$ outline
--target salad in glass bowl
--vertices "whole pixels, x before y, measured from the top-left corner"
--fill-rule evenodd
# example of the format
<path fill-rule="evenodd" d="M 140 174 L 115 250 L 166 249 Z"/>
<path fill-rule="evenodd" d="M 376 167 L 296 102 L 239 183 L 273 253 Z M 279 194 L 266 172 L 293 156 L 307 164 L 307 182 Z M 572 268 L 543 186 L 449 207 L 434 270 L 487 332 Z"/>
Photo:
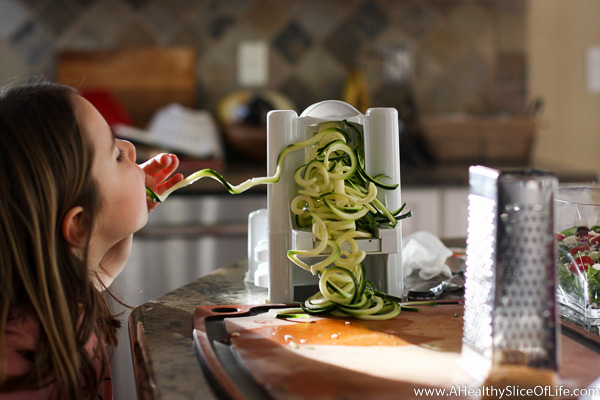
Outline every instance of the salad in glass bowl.
<path fill-rule="evenodd" d="M 561 184 L 554 198 L 554 216 L 556 237 L 557 263 L 557 300 L 560 305 L 561 315 L 574 319 L 589 325 L 600 325 L 600 183 L 586 183 L 584 184 Z"/>

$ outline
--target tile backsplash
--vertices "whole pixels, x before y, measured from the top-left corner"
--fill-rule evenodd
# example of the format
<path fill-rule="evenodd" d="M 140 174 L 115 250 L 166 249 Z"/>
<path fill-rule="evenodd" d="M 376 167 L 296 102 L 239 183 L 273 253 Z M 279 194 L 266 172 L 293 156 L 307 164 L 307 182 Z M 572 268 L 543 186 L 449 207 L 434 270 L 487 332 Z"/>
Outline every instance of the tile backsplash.
<path fill-rule="evenodd" d="M 237 48 L 242 40 L 263 40 L 269 44 L 269 80 L 265 88 L 278 90 L 289 96 L 300 111 L 310 104 L 326 99 L 340 98 L 348 73 L 354 69 L 360 70 L 367 80 L 372 106 L 401 107 L 406 96 L 411 95 L 422 113 L 524 111 L 526 99 L 527 60 L 525 52 L 527 0 L 146 0 L 0 0 L 0 84 L 25 75 L 53 76 L 57 51 L 69 49 L 86 50 L 133 46 L 191 46 L 197 49 L 198 107 L 212 109 L 220 97 L 241 88 L 237 80 Z M 409 62 L 405 80 L 389 79 L 383 71 L 397 49 L 401 49 Z"/>

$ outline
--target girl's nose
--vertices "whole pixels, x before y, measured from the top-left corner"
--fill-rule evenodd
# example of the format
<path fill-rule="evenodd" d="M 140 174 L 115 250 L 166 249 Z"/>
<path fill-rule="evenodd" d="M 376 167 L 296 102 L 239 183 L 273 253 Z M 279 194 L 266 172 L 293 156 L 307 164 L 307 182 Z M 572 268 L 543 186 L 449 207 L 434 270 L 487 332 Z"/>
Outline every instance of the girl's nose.
<path fill-rule="evenodd" d="M 126 150 L 126 155 L 129 160 L 133 163 L 135 163 L 136 159 L 136 149 L 134 145 L 130 142 L 129 141 L 121 140 L 121 141 L 124 146 Z"/>

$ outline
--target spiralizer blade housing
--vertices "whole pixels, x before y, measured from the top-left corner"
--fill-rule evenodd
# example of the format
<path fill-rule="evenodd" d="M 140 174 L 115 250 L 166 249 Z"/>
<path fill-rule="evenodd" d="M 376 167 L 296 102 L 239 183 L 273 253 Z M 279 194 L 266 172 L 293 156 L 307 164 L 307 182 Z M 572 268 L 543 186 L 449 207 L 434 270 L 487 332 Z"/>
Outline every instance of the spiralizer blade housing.
<path fill-rule="evenodd" d="M 287 145 L 309 139 L 314 135 L 319 124 L 330 121 L 348 121 L 363 130 L 365 154 L 365 169 L 372 177 L 383 173 L 399 186 L 393 190 L 378 189 L 378 198 L 391 210 L 397 210 L 401 205 L 398 112 L 393 108 L 370 108 L 364 115 L 348 104 L 338 100 L 328 100 L 311 105 L 299 116 L 293 110 L 275 110 L 268 113 L 267 122 L 268 145 L 267 150 L 267 172 L 270 177 L 276 172 L 278 156 Z M 268 186 L 267 191 L 269 254 L 269 277 L 268 298 L 273 303 L 288 303 L 302 300 L 314 293 L 319 278 L 292 263 L 286 256 L 289 249 L 305 250 L 314 248 L 315 239 L 311 232 L 296 227 L 290 208 L 290 202 L 297 195 L 298 187 L 293 178 L 295 170 L 307 162 L 307 151 L 291 152 L 283 161 L 279 182 Z M 401 220 L 394 228 L 379 228 L 372 239 L 357 240 L 359 247 L 368 253 L 364 261 L 367 272 L 367 278 L 375 283 L 380 289 L 390 294 L 401 297 L 404 293 L 401 252 Z"/>

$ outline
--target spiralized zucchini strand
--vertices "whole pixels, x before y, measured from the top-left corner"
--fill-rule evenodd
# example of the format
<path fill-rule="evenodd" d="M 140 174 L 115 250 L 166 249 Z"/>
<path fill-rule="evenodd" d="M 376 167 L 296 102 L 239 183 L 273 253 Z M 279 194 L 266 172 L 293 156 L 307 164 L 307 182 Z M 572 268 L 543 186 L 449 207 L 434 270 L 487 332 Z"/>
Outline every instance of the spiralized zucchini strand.
<path fill-rule="evenodd" d="M 274 175 L 269 177 L 251 178 L 237 185 L 232 185 L 223 178 L 222 175 L 212 169 L 204 169 L 196 172 L 190 175 L 175 185 L 168 189 L 160 195 L 151 190 L 150 188 L 146 187 L 147 194 L 155 201 L 164 202 L 169 195 L 175 191 L 181 188 L 191 184 L 202 178 L 208 177 L 216 180 L 222 183 L 229 192 L 233 194 L 239 194 L 255 186 L 263 184 L 270 184 L 278 182 L 281 176 L 282 162 L 285 158 L 290 153 L 313 145 L 326 137 L 330 137 L 332 132 L 328 130 L 324 130 L 311 138 L 301 142 L 290 144 L 283 149 L 278 156 L 276 167 L 276 171 Z"/>
<path fill-rule="evenodd" d="M 367 285 L 363 261 L 367 253 L 359 249 L 356 239 L 372 237 L 374 228 L 385 222 L 391 227 L 395 227 L 398 220 L 404 217 L 398 215 L 402 208 L 396 213 L 391 213 L 377 197 L 377 186 L 392 191 L 397 185 L 380 183 L 381 176 L 371 178 L 364 172 L 362 134 L 354 125 L 344 122 L 322 124 L 315 137 L 327 132 L 308 152 L 309 161 L 295 171 L 294 178 L 299 188 L 298 194 L 291 202 L 292 213 L 307 217 L 301 221 L 311 221 L 313 233 L 318 244 L 314 249 L 289 251 L 288 256 L 291 261 L 305 269 L 319 275 L 319 292 L 307 299 L 301 307 L 308 314 L 327 314 L 341 316 L 351 316 L 363 319 L 386 319 L 396 317 L 401 309 L 400 304 L 376 289 L 371 283 Z M 298 256 L 322 257 L 326 259 L 309 265 Z M 326 253 L 327 248 L 331 249 L 331 253 Z"/>
<path fill-rule="evenodd" d="M 399 184 L 384 183 L 385 175 L 370 176 L 365 170 L 363 134 L 355 124 L 344 121 L 322 122 L 313 138 L 288 145 L 278 155 L 275 175 L 249 179 L 237 185 L 231 185 L 217 172 L 211 169 L 200 170 L 192 174 L 160 195 L 146 187 L 148 198 L 163 203 L 170 194 L 205 177 L 217 180 L 232 194 L 239 194 L 257 185 L 278 183 L 281 175 L 283 159 L 292 152 L 305 148 L 309 162 L 294 171 L 294 179 L 299 187 L 298 194 L 291 202 L 290 207 L 296 226 L 302 228 L 311 227 L 318 245 L 311 250 L 289 250 L 286 255 L 295 264 L 319 277 L 320 291 L 306 300 L 301 306 L 306 313 L 348 316 L 365 319 L 386 319 L 396 317 L 401 309 L 398 299 L 377 290 L 371 282 L 367 283 L 363 261 L 366 255 L 365 251 L 359 251 L 356 238 L 370 238 L 376 228 L 383 224 L 394 228 L 398 221 L 412 215 L 410 211 L 402 214 L 404 207 L 392 212 L 376 197 L 378 189 L 395 190 Z M 305 259 L 318 258 L 322 260 L 309 264 Z"/>

